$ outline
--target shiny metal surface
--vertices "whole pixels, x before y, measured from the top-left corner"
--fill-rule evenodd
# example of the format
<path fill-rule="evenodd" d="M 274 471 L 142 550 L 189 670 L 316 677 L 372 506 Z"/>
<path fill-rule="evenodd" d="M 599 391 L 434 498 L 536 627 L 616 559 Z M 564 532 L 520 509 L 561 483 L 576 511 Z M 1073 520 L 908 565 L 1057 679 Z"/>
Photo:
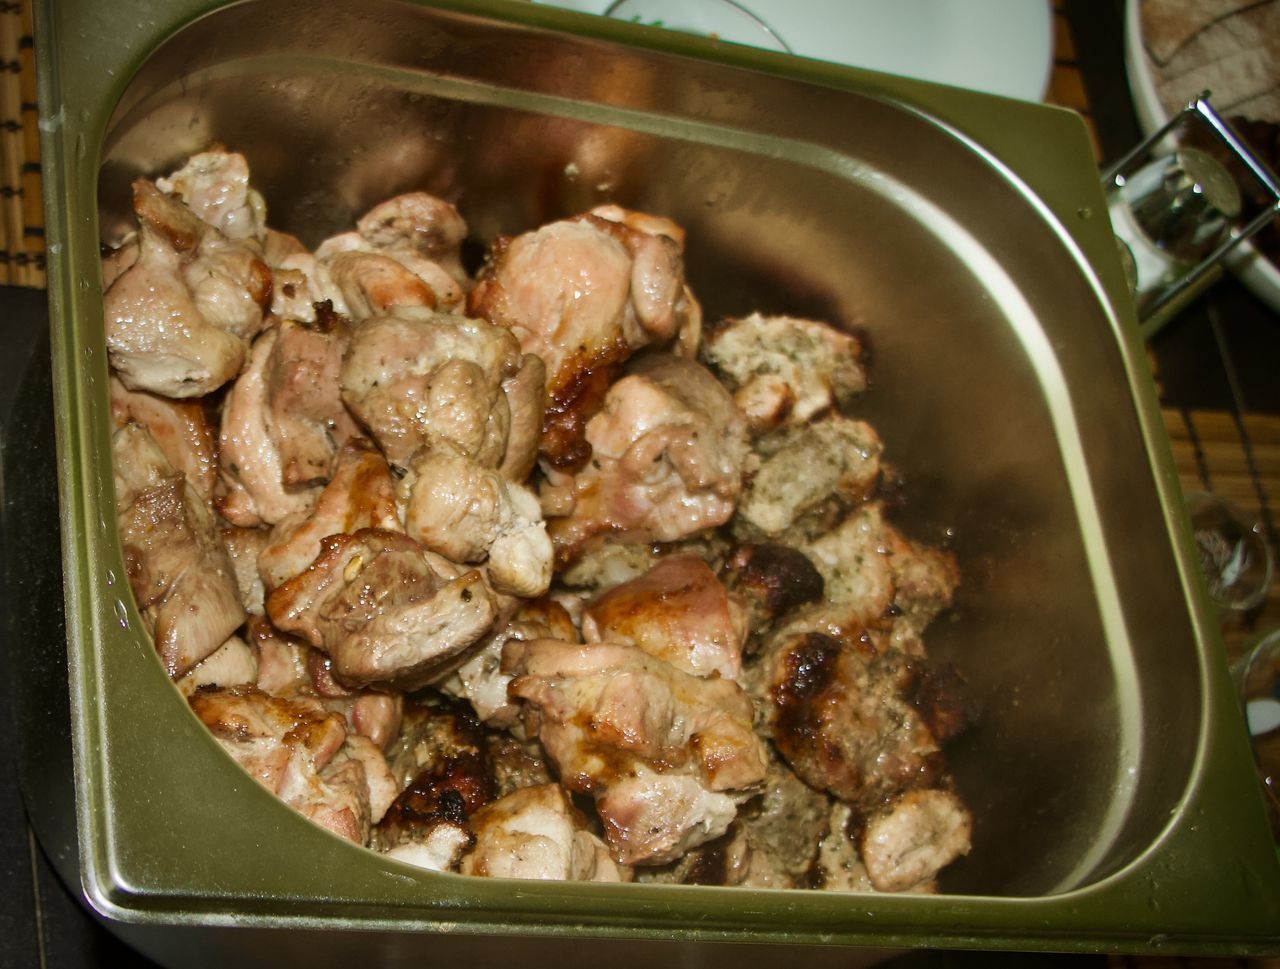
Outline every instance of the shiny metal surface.
<path fill-rule="evenodd" d="M 658 43 L 648 31 L 518 4 L 448 5 L 267 0 L 219 8 L 150 48 L 207 4 L 178 1 L 148 29 L 113 26 L 86 0 L 46 6 L 42 28 L 63 43 L 45 78 L 45 117 L 65 112 L 46 140 L 52 243 L 66 248 L 51 270 L 82 871 L 87 892 L 106 916 L 157 952 L 182 952 L 181 938 L 219 939 L 207 956 L 238 949 L 217 928 L 293 929 L 289 943 L 337 959 L 332 929 L 376 933 L 378 951 L 407 957 L 433 938 L 520 935 L 763 942 L 1160 948 L 1161 937 L 1215 952 L 1260 945 L 1280 923 L 1280 875 L 1257 852 L 1265 832 L 1229 690 L 1189 596 L 1194 572 L 1145 367 L 1124 290 L 1103 200 L 1078 119 L 1060 112 L 665 34 L 657 51 L 612 42 Z M 964 580 L 956 610 L 930 628 L 929 649 L 968 679 L 982 711 L 978 725 L 952 747 L 951 763 L 976 819 L 973 854 L 945 874 L 940 898 L 647 887 L 520 884 L 419 873 L 334 840 L 271 799 L 220 752 L 167 683 L 128 599 L 113 521 L 96 245 L 125 231 L 130 179 L 158 172 L 215 139 L 247 155 L 273 224 L 314 243 L 390 193 L 421 187 L 456 201 L 480 241 L 610 200 L 670 216 L 688 229 L 688 278 L 710 316 L 759 310 L 819 316 L 868 335 L 873 387 L 854 409 L 878 428 L 905 480 L 907 533 L 953 545 Z M 121 73 L 105 90 L 83 76 L 95 61 Z"/>

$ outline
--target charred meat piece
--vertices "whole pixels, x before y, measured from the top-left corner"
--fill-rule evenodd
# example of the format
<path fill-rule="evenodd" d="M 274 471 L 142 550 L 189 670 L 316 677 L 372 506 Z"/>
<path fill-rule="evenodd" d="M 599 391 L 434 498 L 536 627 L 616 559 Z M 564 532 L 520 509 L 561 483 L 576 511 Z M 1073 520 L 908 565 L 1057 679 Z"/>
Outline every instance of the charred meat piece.
<path fill-rule="evenodd" d="M 448 672 L 450 664 L 483 638 L 498 617 L 495 599 L 478 570 L 459 574 L 452 564 L 430 553 L 404 534 L 366 528 L 349 535 L 335 534 L 322 540 L 320 554 L 308 569 L 271 592 L 266 604 L 271 621 L 281 630 L 295 634 L 330 657 L 334 676 L 348 688 L 377 684 L 402 689 L 417 688 Z"/>
<path fill-rule="evenodd" d="M 622 363 L 639 347 L 672 340 L 680 330 L 698 331 L 701 312 L 684 283 L 682 250 L 683 232 L 670 222 L 609 207 L 497 242 L 468 302 L 469 312 L 511 329 L 525 352 L 538 355 L 546 364 L 548 405 L 543 428 L 542 455 L 554 468 L 579 468 L 590 457 L 591 447 L 583 442 L 586 423 L 600 406 Z"/>
<path fill-rule="evenodd" d="M 824 592 L 823 578 L 806 555 L 794 548 L 776 543 L 748 544 L 739 545 L 724 563 L 720 576 L 731 596 L 745 609 L 748 629 L 752 637 L 759 637 L 779 619 L 799 606 L 821 600 Z"/>
<path fill-rule="evenodd" d="M 375 845 L 386 851 L 414 844 L 428 850 L 425 857 L 436 858 L 443 847 L 453 846 L 452 858 L 438 870 L 450 867 L 473 841 L 466 824 L 470 815 L 496 798 L 496 786 L 488 764 L 488 748 L 485 735 L 476 719 L 459 706 L 433 702 L 425 705 L 411 705 L 407 710 L 401 735 L 388 752 L 388 760 L 400 792 L 375 831 Z M 423 864 L 423 859 L 404 858 L 412 863 Z"/>
<path fill-rule="evenodd" d="M 674 862 L 664 866 L 636 868 L 635 881 L 643 883 L 731 886 L 744 884 L 748 876 L 753 856 L 741 823 L 734 822 L 724 835 L 694 847 Z"/>
<path fill-rule="evenodd" d="M 593 449 L 593 459 L 575 476 L 560 475 L 550 486 L 568 496 L 572 511 L 565 517 L 552 520 L 548 527 L 561 565 L 572 561 L 589 539 L 604 533 L 629 532 L 633 540 L 672 542 L 726 522 L 733 513 L 742 487 L 742 477 L 748 454 L 744 424 L 732 400 L 710 373 L 694 362 L 660 353 L 643 359 L 609 390 L 603 409 L 588 423 L 587 438 Z"/>
<path fill-rule="evenodd" d="M 811 786 L 828 791 L 865 812 L 875 811 L 888 799 L 915 788 L 934 786 L 945 776 L 940 748 L 924 716 L 905 693 L 913 681 L 915 660 L 897 650 L 878 652 L 867 634 L 851 623 L 839 631 L 820 614 L 791 622 L 774 635 L 761 656 L 756 687 L 765 704 L 765 723 L 778 750 L 794 771 Z"/>
<path fill-rule="evenodd" d="M 881 442 L 869 424 L 832 414 L 821 420 L 780 431 L 759 440 L 755 448 L 763 459 L 742 495 L 734 528 L 743 538 L 785 538 L 802 540 L 828 531 L 844 512 L 870 495 L 879 483 Z"/>
<path fill-rule="evenodd" d="M 583 633 L 588 642 L 611 642 L 634 646 L 689 673 L 700 676 L 716 676 L 735 681 L 740 677 L 742 648 L 747 632 L 745 611 L 730 596 L 707 564 L 694 555 L 685 554 L 668 556 L 643 575 L 611 589 L 590 603 L 583 614 Z"/>
<path fill-rule="evenodd" d="M 124 560 L 134 598 L 151 632 L 166 673 L 173 679 L 183 675 L 225 642 L 245 619 L 234 571 L 215 518 L 182 473 L 173 469 L 145 429 L 131 422 L 114 434 L 113 445 L 118 526 Z"/>
<path fill-rule="evenodd" d="M 726 380 L 753 433 L 761 433 L 785 424 L 803 424 L 824 412 L 840 406 L 867 387 L 867 377 L 861 361 L 862 347 L 856 338 L 821 322 L 755 313 L 744 318 L 726 321 L 709 333 L 702 349 L 702 358 Z"/>
<path fill-rule="evenodd" d="M 266 233 L 266 205 L 260 194 L 250 187 L 250 175 L 247 162 L 243 155 L 219 149 L 211 149 L 191 156 L 182 167 L 168 176 L 156 180 L 156 186 L 163 192 L 175 195 L 202 220 L 222 232 L 228 239 L 265 241 Z"/>
<path fill-rule="evenodd" d="M 117 429 L 132 421 L 145 427 L 169 463 L 184 474 L 202 500 L 210 501 L 217 476 L 217 436 L 204 402 L 196 400 L 174 400 L 143 391 L 131 391 L 113 376 L 110 382 L 112 418 Z"/>
<path fill-rule="evenodd" d="M 204 396 L 236 376 L 244 361 L 249 342 L 262 326 L 265 306 L 271 294 L 271 273 L 252 244 L 231 240 L 143 178 L 134 183 L 134 209 L 140 223 L 137 260 L 111 283 L 104 296 L 107 346 L 112 367 L 126 387 L 178 398 Z"/>
<path fill-rule="evenodd" d="M 483 322 L 417 308 L 402 308 L 394 315 L 367 320 L 356 327 L 341 372 L 342 397 L 373 436 L 391 464 L 406 467 L 420 448 L 446 444 L 488 468 L 500 467 L 506 452 L 512 412 L 502 385 L 518 375 L 525 363 L 515 339 L 505 329 Z"/>
<path fill-rule="evenodd" d="M 323 489 L 310 512 L 299 513 L 281 521 L 273 530 L 258 559 L 261 581 L 269 591 L 305 570 L 320 552 L 322 539 L 334 534 L 352 533 L 365 528 L 399 531 L 401 527 L 396 504 L 395 485 L 388 463 L 371 443 L 361 438 L 353 438 L 345 443 L 337 456 L 332 479 Z"/>
<path fill-rule="evenodd" d="M 630 875 L 612 861 L 606 848 L 586 827 L 585 822 L 562 788 L 554 784 L 521 788 L 483 808 L 470 819 L 476 840 L 475 848 L 462 859 L 459 869 L 464 874 L 513 878 L 623 882 Z"/>
<path fill-rule="evenodd" d="M 526 701 L 525 724 L 529 736 L 538 738 L 566 788 L 593 795 L 615 860 L 625 863 L 666 863 L 688 848 L 723 834 L 735 813 L 737 803 L 753 793 L 764 779 L 766 756 L 761 740 L 752 732 L 752 706 L 746 694 L 730 681 L 692 676 L 633 647 L 604 643 L 577 645 L 548 639 L 529 642 L 511 641 L 504 646 L 503 669 L 515 675 L 508 689 L 510 696 Z"/>

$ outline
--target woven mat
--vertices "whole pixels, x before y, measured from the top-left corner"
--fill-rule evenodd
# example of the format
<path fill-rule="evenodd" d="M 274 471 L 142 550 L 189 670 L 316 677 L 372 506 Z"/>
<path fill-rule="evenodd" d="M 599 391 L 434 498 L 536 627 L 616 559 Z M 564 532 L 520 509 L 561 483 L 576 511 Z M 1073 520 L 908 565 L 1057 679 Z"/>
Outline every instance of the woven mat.
<path fill-rule="evenodd" d="M 37 102 L 30 0 L 5 1 L 0 3 L 0 205 L 0 284 L 42 288 L 44 284 L 44 238 L 37 119 Z"/>

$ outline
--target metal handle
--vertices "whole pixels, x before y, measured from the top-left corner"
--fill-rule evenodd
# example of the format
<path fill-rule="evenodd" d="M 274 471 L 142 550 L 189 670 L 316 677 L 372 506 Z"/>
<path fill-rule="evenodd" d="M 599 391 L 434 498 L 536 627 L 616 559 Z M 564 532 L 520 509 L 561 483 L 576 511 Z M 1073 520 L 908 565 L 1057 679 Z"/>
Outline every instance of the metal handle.
<path fill-rule="evenodd" d="M 1187 119 L 1197 119 L 1208 125 L 1221 143 L 1226 146 L 1267 191 L 1271 198 L 1269 205 L 1245 225 L 1232 229 L 1220 243 L 1200 259 L 1198 263 L 1186 273 L 1168 285 L 1139 311 L 1145 337 L 1150 336 L 1159 326 L 1148 326 L 1149 322 L 1161 321 L 1161 311 L 1167 308 L 1208 276 L 1227 254 L 1242 242 L 1257 233 L 1280 212 L 1280 179 L 1260 160 L 1209 103 L 1207 90 L 1108 169 L 1103 176 L 1104 187 L 1111 191 L 1124 188 L 1133 171 L 1136 162 L 1148 156 L 1153 148 Z"/>

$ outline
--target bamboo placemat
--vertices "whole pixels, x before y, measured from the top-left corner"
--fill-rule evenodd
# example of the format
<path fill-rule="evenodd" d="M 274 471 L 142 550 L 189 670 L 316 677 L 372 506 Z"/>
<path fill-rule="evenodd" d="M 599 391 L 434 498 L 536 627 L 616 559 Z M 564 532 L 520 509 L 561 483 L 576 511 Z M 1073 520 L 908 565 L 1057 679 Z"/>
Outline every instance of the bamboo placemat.
<path fill-rule="evenodd" d="M 43 213 L 40 176 L 38 116 L 30 0 L 0 0 L 0 234 L 0 284 L 43 288 L 45 280 Z"/>

